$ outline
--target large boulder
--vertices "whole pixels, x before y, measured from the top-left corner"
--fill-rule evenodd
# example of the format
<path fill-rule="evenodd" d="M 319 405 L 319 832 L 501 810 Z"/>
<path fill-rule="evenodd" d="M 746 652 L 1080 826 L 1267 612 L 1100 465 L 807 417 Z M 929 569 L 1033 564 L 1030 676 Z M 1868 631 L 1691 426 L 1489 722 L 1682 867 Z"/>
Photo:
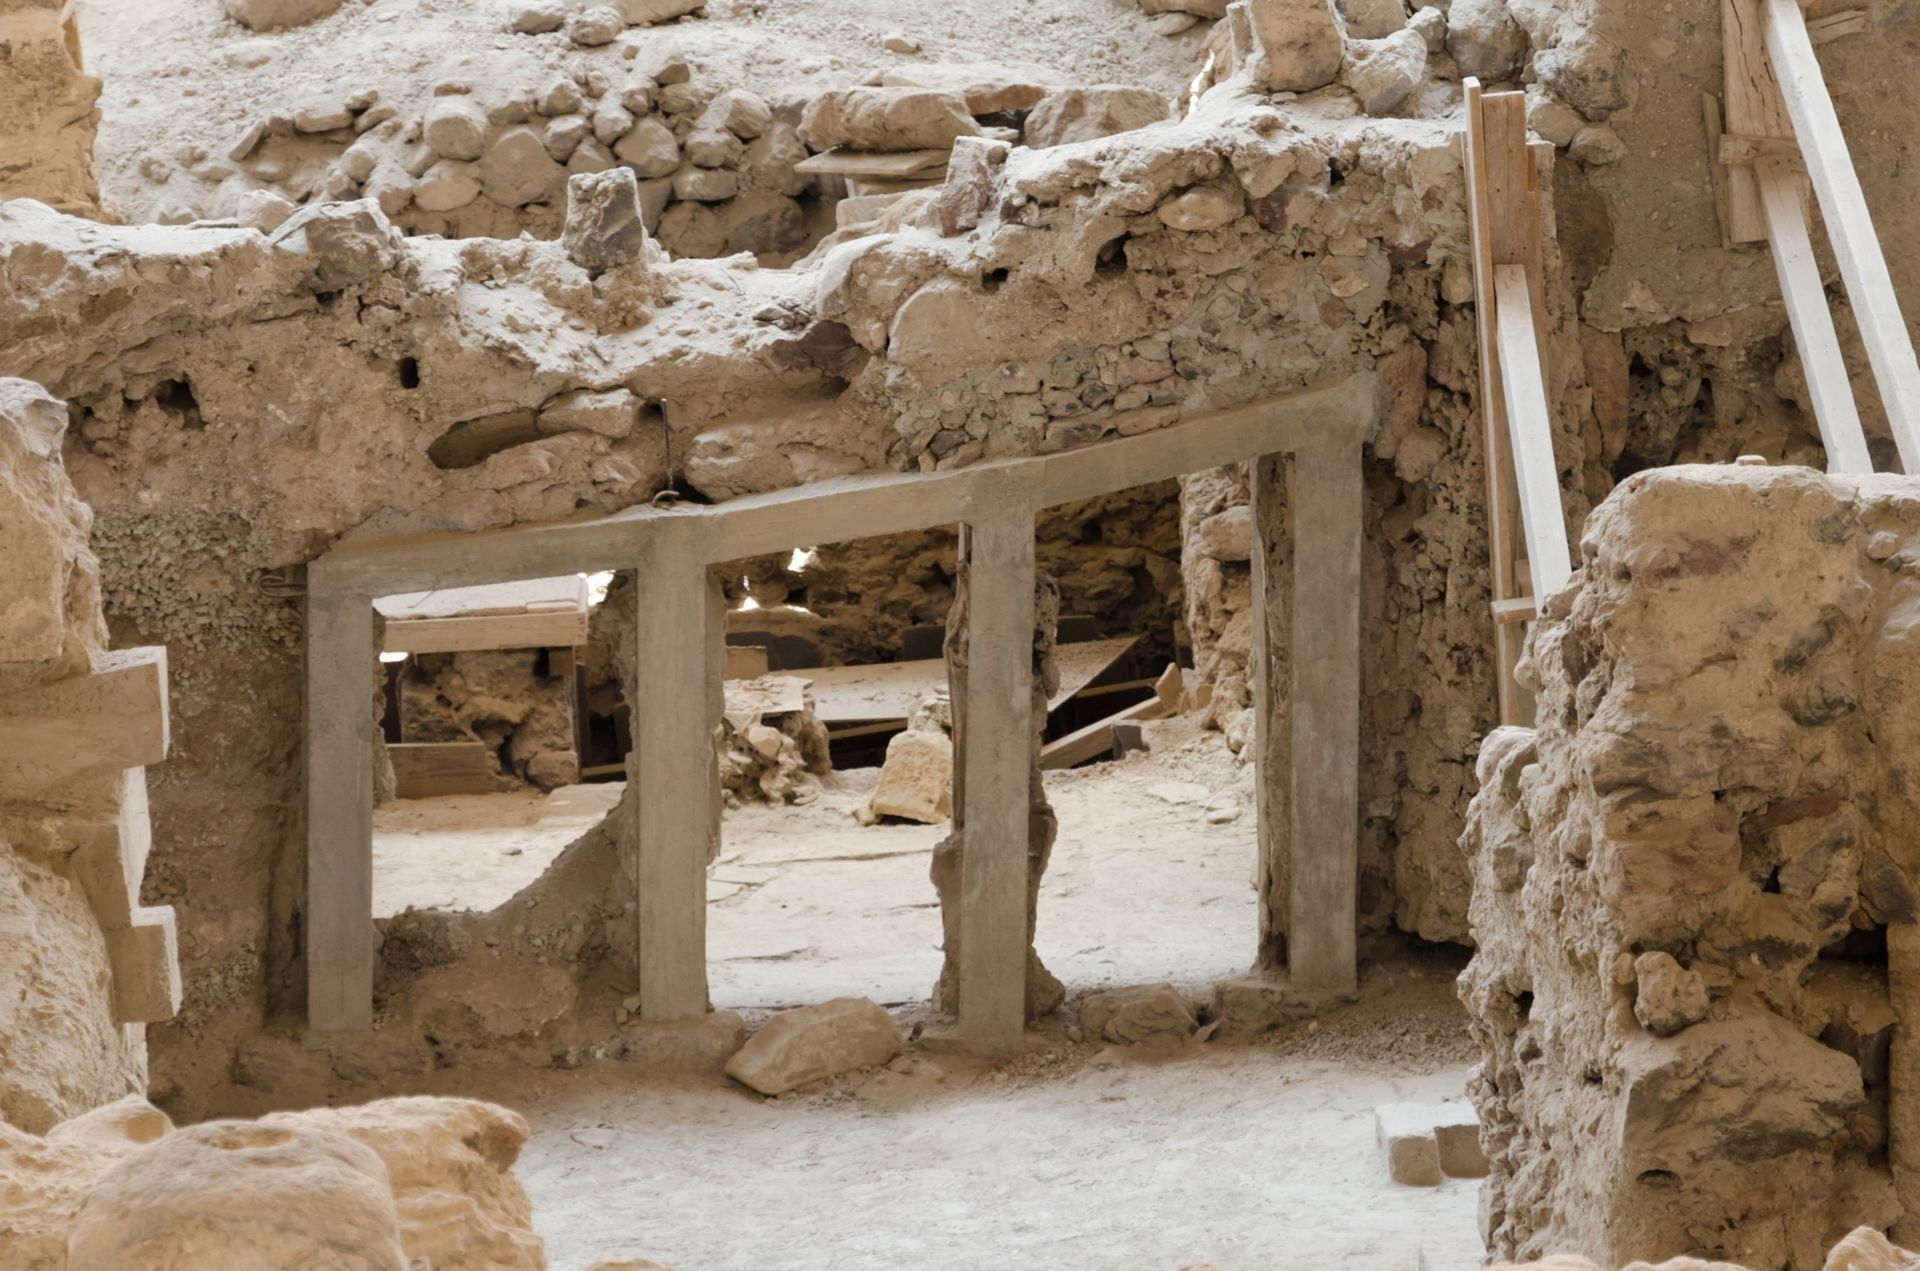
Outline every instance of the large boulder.
<path fill-rule="evenodd" d="M 1047 94 L 1027 117 L 1022 138 L 1030 148 L 1041 149 L 1133 130 L 1166 120 L 1174 114 L 1169 100 L 1155 90 L 1118 84 L 1104 84 L 1081 88 L 1058 89 Z"/>
<path fill-rule="evenodd" d="M 225 0 L 226 13 L 235 21 L 255 31 L 273 31 L 303 25 L 331 15 L 340 8 L 343 0 Z"/>
<path fill-rule="evenodd" d="M 74 1221 L 67 1245 L 68 1264 L 75 1268 L 117 1268 L 126 1271 L 181 1271 L 217 1267 L 225 1271 L 280 1271 L 292 1267 L 332 1267 L 368 1271 L 404 1271 L 407 1266 L 387 1170 L 377 1153 L 347 1136 L 302 1126 L 215 1120 L 175 1132 L 111 1165 L 93 1184 Z"/>
<path fill-rule="evenodd" d="M 903 1043 L 898 1028 L 883 1008 L 865 998 L 842 998 L 776 1014 L 726 1063 L 726 1074 L 760 1093 L 775 1096 L 847 1071 L 885 1064 L 898 1054 Z"/>
<path fill-rule="evenodd" d="M 1247 17 L 1253 44 L 1252 74 L 1256 84 L 1270 92 L 1305 92 L 1327 86 L 1339 75 L 1343 60 L 1343 38 L 1329 0 L 1248 0 Z"/>
<path fill-rule="evenodd" d="M 800 138 L 818 151 L 841 146 L 852 150 L 887 152 L 949 148 L 957 137 L 980 135 L 981 130 L 959 93 L 912 88 L 874 88 L 858 87 L 826 91 L 807 103 L 798 130 Z"/>

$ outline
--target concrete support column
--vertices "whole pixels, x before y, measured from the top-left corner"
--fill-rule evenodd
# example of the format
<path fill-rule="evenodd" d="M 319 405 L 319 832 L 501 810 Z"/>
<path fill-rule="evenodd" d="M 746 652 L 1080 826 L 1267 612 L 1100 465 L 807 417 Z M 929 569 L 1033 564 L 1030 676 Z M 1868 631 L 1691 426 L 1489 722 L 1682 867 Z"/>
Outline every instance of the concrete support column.
<path fill-rule="evenodd" d="M 1292 504 L 1294 539 L 1290 696 L 1291 712 L 1288 871 L 1288 966 L 1293 987 L 1310 991 L 1351 992 L 1357 985 L 1357 856 L 1359 825 L 1360 598 L 1364 487 L 1359 443 L 1340 435 L 1295 454 Z"/>
<path fill-rule="evenodd" d="M 709 1009 L 706 969 L 706 877 L 717 780 L 710 693 L 711 647 L 723 638 L 706 568 L 681 534 L 661 533 L 646 538 L 636 569 L 636 655 L 631 691 L 633 749 L 627 760 L 636 818 L 637 952 L 641 1020 L 651 1023 L 701 1018 Z"/>
<path fill-rule="evenodd" d="M 307 706 L 305 739 L 307 779 L 307 908 L 305 916 L 309 1025 L 318 1030 L 368 1029 L 372 1020 L 373 961 L 371 836 L 373 724 L 367 683 L 376 658 L 374 617 L 371 596 L 327 594 L 316 588 L 307 601 Z"/>
<path fill-rule="evenodd" d="M 1031 694 L 1036 564 L 1032 508 L 1017 503 L 961 527 L 969 580 L 966 727 L 961 756 L 965 849 L 962 861 L 959 1032 L 971 1051 L 989 1055 L 1016 1054 L 1024 1029 L 1026 1006 L 1029 785 L 1035 760 Z"/>

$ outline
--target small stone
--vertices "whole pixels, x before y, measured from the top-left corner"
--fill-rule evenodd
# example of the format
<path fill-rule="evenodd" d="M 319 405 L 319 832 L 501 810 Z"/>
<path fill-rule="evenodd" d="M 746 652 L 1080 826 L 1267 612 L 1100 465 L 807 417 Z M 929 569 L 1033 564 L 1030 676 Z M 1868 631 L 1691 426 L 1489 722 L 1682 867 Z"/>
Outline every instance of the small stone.
<path fill-rule="evenodd" d="M 1543 139 L 1560 148 L 1566 148 L 1586 124 L 1585 119 L 1575 110 L 1546 93 L 1536 85 L 1527 88 L 1527 120 L 1529 129 Z"/>
<path fill-rule="evenodd" d="M 958 138 L 948 160 L 945 180 L 928 205 L 927 215 L 943 236 L 953 236 L 978 226 L 993 205 L 999 186 L 999 175 L 1011 150 L 1009 143 L 985 138 Z"/>
<path fill-rule="evenodd" d="M 1409 21 L 1408 26 L 1419 33 L 1426 43 L 1430 54 L 1444 52 L 1447 27 L 1446 13 L 1440 8 L 1429 5 L 1417 10 Z"/>
<path fill-rule="evenodd" d="M 1349 41 L 1343 77 L 1348 86 L 1360 97 L 1363 109 L 1368 115 L 1378 117 L 1393 114 L 1407 104 L 1427 77 L 1428 49 L 1420 33 L 1411 29 L 1403 29 L 1385 38 Z"/>
<path fill-rule="evenodd" d="M 566 162 L 568 172 L 575 175 L 604 172 L 616 166 L 617 161 L 610 150 L 596 139 L 589 136 L 579 144 Z"/>
<path fill-rule="evenodd" d="M 1389 1178 L 1396 1183 L 1414 1186 L 1439 1186 L 1443 1179 L 1431 1108 L 1417 1104 L 1385 1104 L 1376 1108 L 1376 1140 L 1384 1155 Z"/>
<path fill-rule="evenodd" d="M 527 766 L 527 779 L 538 788 L 548 791 L 579 783 L 579 762 L 574 750 L 541 752 L 533 756 Z"/>
<path fill-rule="evenodd" d="M 1633 1011 L 1640 1023 L 1657 1036 L 1671 1036 L 1707 1018 L 1710 1001 L 1706 985 L 1698 974 L 1681 966 L 1671 955 L 1660 950 L 1639 954 L 1634 963 L 1636 990 Z"/>
<path fill-rule="evenodd" d="M 1512 17 L 1504 0 L 1453 0 L 1447 11 L 1448 27 L 1445 46 L 1463 76 L 1476 76 L 1490 83 L 1506 81 L 1517 75 L 1526 56 L 1528 41 L 1526 33 Z"/>
<path fill-rule="evenodd" d="M 1255 83 L 1269 92 L 1306 92 L 1326 86 L 1337 78 L 1343 62 L 1342 36 L 1329 0 L 1248 0 L 1248 25 L 1253 44 L 1252 71 Z"/>
<path fill-rule="evenodd" d="M 481 187 L 476 164 L 441 160 L 428 169 L 415 187 L 414 202 L 421 210 L 431 212 L 448 212 L 466 206 L 479 196 Z"/>
<path fill-rule="evenodd" d="M 237 200 L 236 217 L 241 225 L 269 233 L 278 228 L 295 210 L 295 204 L 275 192 L 264 190 L 252 190 L 244 194 Z"/>
<path fill-rule="evenodd" d="M 757 94 L 743 89 L 729 89 L 715 97 L 702 113 L 700 121 L 702 127 L 722 128 L 744 141 L 750 141 L 763 135 L 772 124 L 772 111 L 764 98 Z"/>
<path fill-rule="evenodd" d="M 1196 14 L 1181 12 L 1167 12 L 1156 17 L 1149 23 L 1149 27 L 1154 33 L 1163 37 L 1171 37 L 1179 35 L 1192 28 L 1201 20 Z"/>
<path fill-rule="evenodd" d="M 1244 212 L 1245 204 L 1238 187 L 1224 184 L 1210 184 L 1192 188 L 1163 203 L 1157 210 L 1157 216 L 1167 227 L 1185 232 L 1196 232 L 1220 228 L 1230 223 Z"/>
<path fill-rule="evenodd" d="M 591 132 L 590 124 L 583 115 L 561 115 L 550 120 L 543 132 L 542 139 L 549 154 L 557 162 L 564 164 L 583 140 L 587 139 Z"/>
<path fill-rule="evenodd" d="M 541 433 L 587 432 L 618 439 L 631 434 L 638 420 L 643 403 L 630 390 L 622 387 L 604 391 L 580 389 L 558 395 L 543 406 L 536 425 Z"/>
<path fill-rule="evenodd" d="M 1481 1144 L 1479 1118 L 1472 1104 L 1457 1101 L 1443 1104 L 1434 1110 L 1434 1133 L 1441 1170 L 1447 1177 L 1464 1178 L 1483 1178 L 1489 1173 L 1489 1163 Z"/>
<path fill-rule="evenodd" d="M 543 34 L 558 31 L 565 24 L 567 9 L 557 0 L 534 0 L 530 3 L 520 3 L 511 5 L 508 24 L 510 32 L 522 34 Z"/>
<path fill-rule="evenodd" d="M 620 161 L 631 166 L 638 177 L 645 179 L 667 176 L 681 167 L 681 158 L 679 146 L 672 129 L 657 117 L 650 117 L 636 124 L 614 147 L 614 153 Z"/>
<path fill-rule="evenodd" d="M 1368 40 L 1383 39 L 1405 28 L 1407 24 L 1407 15 L 1401 0 L 1336 0 L 1336 5 L 1345 22 L 1348 39 Z"/>
<path fill-rule="evenodd" d="M 618 11 L 608 6 L 595 6 L 576 14 L 567 25 L 567 37 L 576 45 L 583 47 L 598 47 L 612 43 L 625 28 L 626 23 Z"/>
<path fill-rule="evenodd" d="M 636 26 L 644 26 L 670 20 L 696 12 L 704 7 L 706 0 L 615 0 L 615 7 L 626 24 Z"/>
<path fill-rule="evenodd" d="M 550 117 L 579 113 L 582 109 L 583 101 L 579 88 L 570 78 L 556 77 L 536 98 L 536 109 L 540 114 Z"/>
<path fill-rule="evenodd" d="M 228 17 L 255 31 L 274 31 L 303 25 L 331 15 L 340 7 L 342 0 L 226 0 L 225 7 Z"/>
<path fill-rule="evenodd" d="M 1613 164 L 1626 156 L 1626 146 L 1610 126 L 1603 124 L 1592 124 L 1581 129 L 1574 137 L 1568 147 L 1569 156 L 1588 166 L 1603 166 Z"/>
<path fill-rule="evenodd" d="M 739 191 L 739 178 L 736 172 L 724 169 L 706 169 L 689 166 L 682 168 L 674 174 L 672 188 L 674 197 L 681 200 L 706 203 L 722 201 L 734 197 Z"/>
<path fill-rule="evenodd" d="M 897 31 L 885 34 L 882 38 L 882 45 L 886 50 L 900 54 L 918 54 L 922 47 L 920 42 L 905 34 Z"/>
<path fill-rule="evenodd" d="M 1243 504 L 1225 509 L 1203 520 L 1194 530 L 1189 540 L 1190 548 L 1202 556 L 1225 562 L 1242 562 L 1250 560 L 1253 540 L 1252 508 Z"/>
<path fill-rule="evenodd" d="M 314 269 L 307 285 L 316 292 L 331 292 L 365 281 L 393 267 L 398 257 L 397 242 L 399 235 L 377 204 L 368 199 L 354 202 L 307 204 L 288 218 L 270 237 L 271 244 L 282 250 L 306 253 Z"/>
<path fill-rule="evenodd" d="M 353 112 L 342 102 L 316 102 L 307 104 L 297 109 L 293 116 L 293 126 L 300 133 L 323 133 L 350 127 L 354 120 Z"/>
<path fill-rule="evenodd" d="M 559 189 L 565 177 L 564 170 L 549 153 L 543 140 L 529 127 L 518 126 L 501 133 L 480 162 L 478 173 L 484 195 L 505 207 L 517 207 L 551 198 Z"/>
<path fill-rule="evenodd" d="M 764 1095 L 775 1096 L 844 1072 L 886 1064 L 901 1051 L 902 1041 L 898 1028 L 883 1008 L 864 998 L 842 998 L 773 1015 L 726 1064 L 725 1074 Z"/>
<path fill-rule="evenodd" d="M 476 160 L 484 153 L 489 126 L 485 111 L 468 96 L 447 96 L 434 99 L 426 114 L 423 129 L 423 137 L 428 147 L 440 158 L 462 162 Z"/>
<path fill-rule="evenodd" d="M 593 135 L 604 145 L 612 147 L 632 131 L 636 123 L 636 118 L 622 103 L 603 98 L 594 111 L 591 120 Z"/>
<path fill-rule="evenodd" d="M 737 167 L 743 161 L 745 147 L 738 137 L 723 129 L 699 127 L 688 134 L 684 144 L 684 151 L 688 161 L 699 167 L 708 168 Z"/>
<path fill-rule="evenodd" d="M 645 256 L 650 240 L 642 218 L 636 179 L 630 168 L 609 166 L 605 171 L 572 176 L 568 184 L 568 207 L 560 241 L 570 260 L 592 273 L 636 262 Z M 582 142 L 582 150 L 595 142 Z"/>
<path fill-rule="evenodd" d="M 938 731 L 904 731 L 892 737 L 869 806 L 876 815 L 897 817 L 926 824 L 937 824 L 951 818 L 952 806 L 953 745 L 947 736 Z"/>
<path fill-rule="evenodd" d="M 1198 1029 L 1198 1021 L 1190 1006 L 1171 984 L 1163 984 L 1117 989 L 1089 995 L 1082 1006 L 1081 1020 L 1084 1033 L 1114 1044 L 1134 1044 L 1156 1040 L 1185 1040 Z"/>

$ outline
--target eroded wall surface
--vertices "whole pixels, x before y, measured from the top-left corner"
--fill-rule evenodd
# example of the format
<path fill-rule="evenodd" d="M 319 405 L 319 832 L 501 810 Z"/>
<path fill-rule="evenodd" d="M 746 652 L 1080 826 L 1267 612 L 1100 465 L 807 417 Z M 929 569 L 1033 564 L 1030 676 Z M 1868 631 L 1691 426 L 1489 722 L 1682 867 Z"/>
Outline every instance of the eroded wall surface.
<path fill-rule="evenodd" d="M 1679 466 L 1633 476 L 1589 520 L 1574 581 L 1553 599 L 1521 666 L 1540 697 L 1538 730 L 1500 729 L 1487 742 L 1463 847 L 1473 870 L 1472 928 L 1478 947 L 1460 988 L 1485 1057 L 1473 1089 L 1493 1167 L 1482 1210 L 1492 1252 L 1507 1257 L 1577 1250 L 1607 1265 L 1688 1253 L 1751 1265 L 1813 1267 L 1846 1229 L 1899 1218 L 1893 1183 L 1912 1179 L 1888 1144 L 1916 1090 L 1899 1068 L 1895 1024 L 1914 1015 L 1913 982 L 1899 980 L 1916 916 L 1914 665 L 1920 581 L 1920 496 L 1905 477 L 1831 478 L 1801 468 Z"/>
<path fill-rule="evenodd" d="M 72 21 L 63 21 L 64 0 L 5 0 L 0 5 L 0 200 L 31 196 L 77 216 L 99 216 L 100 198 L 94 167 L 94 144 L 99 115 L 96 105 L 101 86 L 99 80 L 83 72 L 79 35 Z"/>

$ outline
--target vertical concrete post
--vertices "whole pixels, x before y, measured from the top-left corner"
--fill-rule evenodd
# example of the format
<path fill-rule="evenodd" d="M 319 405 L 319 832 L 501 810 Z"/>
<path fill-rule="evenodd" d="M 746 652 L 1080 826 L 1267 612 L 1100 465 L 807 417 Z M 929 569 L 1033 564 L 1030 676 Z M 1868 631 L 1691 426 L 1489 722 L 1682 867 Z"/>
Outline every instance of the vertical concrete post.
<path fill-rule="evenodd" d="M 633 749 L 628 761 L 636 818 L 637 954 L 641 1019 L 651 1023 L 702 1017 L 709 1006 L 706 970 L 706 874 L 712 830 L 712 793 L 716 782 L 709 679 L 711 643 L 723 638 L 716 625 L 707 572 L 682 534 L 658 532 L 645 538 L 636 575 L 636 655 L 631 692 Z"/>
<path fill-rule="evenodd" d="M 316 586 L 307 600 L 307 667 L 305 739 L 307 836 L 307 901 L 305 917 L 309 1026 L 318 1030 L 358 1030 L 371 1026 L 373 977 L 372 878 L 373 719 L 369 685 L 376 657 L 371 596 L 329 594 Z"/>
<path fill-rule="evenodd" d="M 1316 992 L 1351 992 L 1357 984 L 1357 889 L 1361 544 L 1364 492 L 1358 439 L 1339 435 L 1295 454 L 1292 504 L 1294 539 L 1290 693 L 1291 699 L 1288 965 L 1293 987 Z"/>
<path fill-rule="evenodd" d="M 1253 609 L 1253 644 L 1250 654 L 1257 765 L 1256 808 L 1258 923 L 1256 970 L 1275 971 L 1284 968 L 1290 883 L 1287 833 L 1290 781 L 1285 714 L 1288 709 L 1285 682 L 1276 682 L 1269 651 L 1288 628 L 1290 608 L 1279 589 L 1288 550 L 1286 485 L 1287 455 L 1266 455 L 1247 461 L 1252 517 L 1251 565 Z"/>
<path fill-rule="evenodd" d="M 1017 1053 L 1024 1030 L 1026 1001 L 1029 792 L 1035 745 L 1031 695 L 1036 571 L 1033 511 L 1009 485 L 1006 500 L 988 500 L 994 513 L 963 526 L 969 574 L 966 730 L 963 742 L 965 850 L 962 860 L 958 1030 L 967 1046 L 978 1053 L 1002 1056 Z"/>

